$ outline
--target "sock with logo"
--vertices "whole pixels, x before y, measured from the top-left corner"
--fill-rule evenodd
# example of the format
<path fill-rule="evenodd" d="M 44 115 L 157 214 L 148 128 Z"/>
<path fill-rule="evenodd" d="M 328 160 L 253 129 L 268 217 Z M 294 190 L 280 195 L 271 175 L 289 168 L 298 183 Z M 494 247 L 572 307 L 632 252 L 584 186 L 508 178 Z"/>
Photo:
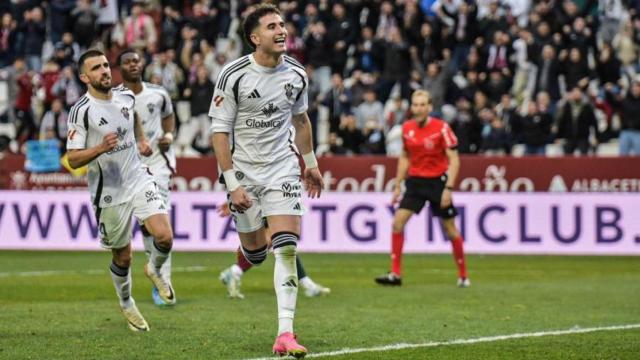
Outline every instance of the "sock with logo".
<path fill-rule="evenodd" d="M 278 311 L 278 335 L 287 332 L 293 332 L 293 321 L 295 313 L 298 287 L 298 279 L 296 267 L 296 252 L 298 235 L 290 232 L 278 232 L 272 236 L 272 246 L 275 259 L 274 274 L 274 285 L 277 299 Z"/>
<path fill-rule="evenodd" d="M 149 259 L 151 256 L 152 250 L 154 246 L 154 238 L 148 231 L 144 225 L 141 225 L 141 229 L 143 236 L 143 241 L 145 253 Z M 171 253 L 163 264 L 160 269 L 160 273 L 165 280 L 170 281 L 171 279 L 171 270 L 172 266 L 171 255 Z"/>
<path fill-rule="evenodd" d="M 454 260 L 457 266 L 458 270 L 458 276 L 461 278 L 466 278 L 467 276 L 466 269 L 464 252 L 463 247 L 463 239 L 460 235 L 451 241 L 452 245 Z"/>
<path fill-rule="evenodd" d="M 243 272 L 245 272 L 252 268 L 253 266 L 246 258 L 240 247 L 238 247 L 236 251 L 237 261 L 235 265 L 239 267 L 242 271 Z"/>
<path fill-rule="evenodd" d="M 392 233 L 392 248 L 391 255 L 392 267 L 391 271 L 400 277 L 401 273 L 402 254 L 404 239 L 404 232 L 398 233 Z"/>
<path fill-rule="evenodd" d="M 131 296 L 132 280 L 130 272 L 128 268 L 121 267 L 114 262 L 110 266 L 110 272 L 111 276 L 121 307 L 126 308 L 133 304 L 133 300 Z"/>

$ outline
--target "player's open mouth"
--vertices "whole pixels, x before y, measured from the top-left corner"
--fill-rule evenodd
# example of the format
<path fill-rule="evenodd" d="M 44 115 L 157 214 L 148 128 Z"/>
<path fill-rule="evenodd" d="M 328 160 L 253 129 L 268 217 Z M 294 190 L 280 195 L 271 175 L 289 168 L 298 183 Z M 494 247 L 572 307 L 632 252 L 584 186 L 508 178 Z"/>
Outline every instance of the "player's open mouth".
<path fill-rule="evenodd" d="M 276 40 L 274 42 L 277 44 L 284 44 L 285 42 L 285 37 L 279 37 L 281 38 L 276 38 Z"/>

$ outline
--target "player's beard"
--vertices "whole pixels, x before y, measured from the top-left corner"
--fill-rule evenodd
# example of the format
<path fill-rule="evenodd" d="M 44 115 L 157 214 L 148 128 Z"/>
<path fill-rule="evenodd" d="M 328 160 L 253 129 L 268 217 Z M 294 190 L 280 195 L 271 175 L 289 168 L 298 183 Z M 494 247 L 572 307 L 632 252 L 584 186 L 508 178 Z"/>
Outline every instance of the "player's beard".
<path fill-rule="evenodd" d="M 138 75 L 133 75 L 124 71 L 121 72 L 121 73 L 123 80 L 129 83 L 137 83 L 141 82 L 142 78 L 140 73 L 139 71 Z"/>
<path fill-rule="evenodd" d="M 106 94 L 109 92 L 112 87 L 111 80 L 109 76 L 109 81 L 107 85 L 103 85 L 103 80 L 106 80 L 106 78 L 100 79 L 101 80 L 91 82 L 91 86 L 97 91 Z"/>

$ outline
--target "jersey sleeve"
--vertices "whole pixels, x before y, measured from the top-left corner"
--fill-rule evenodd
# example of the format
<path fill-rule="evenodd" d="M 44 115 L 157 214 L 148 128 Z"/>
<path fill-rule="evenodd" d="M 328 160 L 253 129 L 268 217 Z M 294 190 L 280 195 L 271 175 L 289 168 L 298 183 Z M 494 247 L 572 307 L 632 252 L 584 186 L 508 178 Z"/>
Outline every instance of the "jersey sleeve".
<path fill-rule="evenodd" d="M 442 133 L 444 141 L 444 144 L 446 148 L 453 149 L 457 147 L 458 145 L 458 140 L 455 134 L 452 130 L 450 126 L 445 122 L 442 128 Z"/>
<path fill-rule="evenodd" d="M 173 109 L 171 99 L 167 91 L 163 89 L 161 92 L 162 99 L 161 112 L 161 118 L 165 118 L 173 113 Z"/>
<path fill-rule="evenodd" d="M 296 97 L 296 101 L 294 103 L 292 107 L 292 114 L 297 115 L 306 112 L 308 108 L 308 84 L 309 82 L 305 71 L 299 72 L 297 71 L 295 72 L 301 75 L 302 87 L 300 91 Z"/>
<path fill-rule="evenodd" d="M 67 143 L 66 146 L 67 150 L 80 149 L 86 149 L 87 131 L 84 123 L 83 118 L 88 109 L 84 109 L 84 111 L 79 111 L 74 109 L 68 119 L 67 125 L 68 125 Z"/>
<path fill-rule="evenodd" d="M 237 104 L 233 93 L 229 85 L 226 90 L 216 86 L 209 111 L 209 115 L 212 119 L 210 130 L 211 134 L 218 132 L 232 133 L 234 121 L 237 113 Z"/>

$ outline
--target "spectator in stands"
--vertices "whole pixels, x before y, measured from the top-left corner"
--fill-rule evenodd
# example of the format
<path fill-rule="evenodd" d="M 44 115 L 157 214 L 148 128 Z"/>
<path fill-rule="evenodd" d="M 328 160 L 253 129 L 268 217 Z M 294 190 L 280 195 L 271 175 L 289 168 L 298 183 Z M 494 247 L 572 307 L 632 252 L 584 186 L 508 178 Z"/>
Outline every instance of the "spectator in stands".
<path fill-rule="evenodd" d="M 371 119 L 366 122 L 364 127 L 362 133 L 364 139 L 360 147 L 360 154 L 379 155 L 385 155 L 386 151 L 386 144 L 385 137 L 383 129 L 377 121 L 373 119 Z"/>
<path fill-rule="evenodd" d="M 154 53 L 156 48 L 157 34 L 155 26 L 152 18 L 144 12 L 144 8 L 145 4 L 144 0 L 134 0 L 131 10 L 131 15 L 124 20 L 124 43 L 125 47 L 136 49 L 142 53 L 146 51 L 150 53 Z"/>
<path fill-rule="evenodd" d="M 373 29 L 370 27 L 364 27 L 361 31 L 361 37 L 356 46 L 356 68 L 364 72 L 371 73 L 380 71 L 381 67 L 381 54 L 382 50 L 380 40 L 374 37 Z"/>
<path fill-rule="evenodd" d="M 12 64 L 17 51 L 16 47 L 18 31 L 16 30 L 17 24 L 10 13 L 4 13 L 1 18 L 0 27 L 0 69 Z"/>
<path fill-rule="evenodd" d="M 458 139 L 458 149 L 460 153 L 476 153 L 480 150 L 481 140 L 481 134 L 482 124 L 476 116 L 471 103 L 468 99 L 461 97 L 456 102 L 457 113 L 451 125 Z"/>
<path fill-rule="evenodd" d="M 381 102 L 377 100 L 375 92 L 373 89 L 367 89 L 364 94 L 364 101 L 356 107 L 357 127 L 362 129 L 365 128 L 365 124 L 371 121 L 376 123 L 376 128 L 384 128 L 385 125 L 384 120 L 384 108 Z"/>
<path fill-rule="evenodd" d="M 571 48 L 569 51 L 569 57 L 564 64 L 564 68 L 562 72 L 564 76 L 567 90 L 573 89 L 577 86 L 584 90 L 585 90 L 589 83 L 592 74 L 587 61 L 583 56 L 579 48 Z"/>
<path fill-rule="evenodd" d="M 27 10 L 24 14 L 24 22 L 21 31 L 24 37 L 23 42 L 24 46 L 22 50 L 26 58 L 29 69 L 36 72 L 40 72 L 42 65 L 42 52 L 45 41 L 46 33 L 46 26 L 43 11 L 38 5 L 31 10 Z"/>
<path fill-rule="evenodd" d="M 349 152 L 349 150 L 342 146 L 341 142 L 342 140 L 338 137 L 336 133 L 330 133 L 328 140 L 328 147 L 326 151 L 322 153 L 322 156 L 343 155 L 347 155 Z"/>
<path fill-rule="evenodd" d="M 43 102 L 44 110 L 46 111 L 50 109 L 52 103 L 56 96 L 52 91 L 55 84 L 60 76 L 60 67 L 54 60 L 48 60 L 45 64 L 40 75 L 40 86 L 44 93 L 44 98 Z"/>
<path fill-rule="evenodd" d="M 180 36 L 182 27 L 184 24 L 184 20 L 179 11 L 171 6 L 165 6 L 164 11 L 164 17 L 161 28 L 160 46 L 162 50 L 174 48 L 172 49 L 178 48 L 178 43 Z"/>
<path fill-rule="evenodd" d="M 63 68 L 59 77 L 55 84 L 53 86 L 51 90 L 54 95 L 62 100 L 63 106 L 68 111 L 74 103 L 80 98 L 83 88 L 77 80 L 72 66 L 68 66 Z"/>
<path fill-rule="evenodd" d="M 213 99 L 214 85 L 210 80 L 205 65 L 200 65 L 197 70 L 196 79 L 188 85 L 184 92 L 184 97 L 190 100 L 191 112 L 191 118 L 189 122 L 181 127 L 181 135 L 178 141 L 178 145 L 182 146 L 182 152 L 190 146 L 197 151 L 203 154 L 208 154 L 211 150 L 209 135 L 209 129 L 211 125 L 211 119 L 208 115 L 210 105 L 209 100 L 205 101 L 202 99 Z"/>
<path fill-rule="evenodd" d="M 349 112 L 346 112 L 341 115 L 340 120 L 340 124 L 338 129 L 337 134 L 342 141 L 342 145 L 348 150 L 348 154 L 359 154 L 362 145 L 364 141 L 364 135 L 362 134 L 362 130 L 357 127 L 356 119 L 353 113 Z"/>
<path fill-rule="evenodd" d="M 525 155 L 540 155 L 544 156 L 546 153 L 546 146 L 551 139 L 551 133 L 552 119 L 548 113 L 539 111 L 536 101 L 528 100 L 523 105 L 519 115 L 514 118 L 514 126 L 520 135 L 522 143 L 525 145 Z"/>
<path fill-rule="evenodd" d="M 15 114 L 18 125 L 16 133 L 19 144 L 21 145 L 28 140 L 32 139 L 36 131 L 36 126 L 34 116 L 32 110 L 32 99 L 34 91 L 33 80 L 33 73 L 27 69 L 26 62 L 21 58 L 17 58 L 14 62 L 12 71 L 17 87 L 15 102 Z"/>
<path fill-rule="evenodd" d="M 449 65 L 448 63 L 451 56 L 449 48 L 442 51 L 444 60 L 440 63 L 435 62 L 427 64 L 422 84 L 424 89 L 430 92 L 433 109 L 435 111 L 440 111 L 441 106 L 445 104 L 445 98 L 451 77 Z"/>
<path fill-rule="evenodd" d="M 559 111 L 557 138 L 564 139 L 564 151 L 565 155 L 573 155 L 576 149 L 583 155 L 586 155 L 592 147 L 590 141 L 590 136 L 593 134 L 597 140 L 598 136 L 598 127 L 593 107 L 579 86 L 575 86 L 566 96 L 566 101 Z"/>
<path fill-rule="evenodd" d="M 332 45 L 331 60 L 331 69 L 333 73 L 338 73 L 343 74 L 345 66 L 347 62 L 348 56 L 347 52 L 352 44 L 354 44 L 357 34 L 357 28 L 350 18 L 346 17 L 346 11 L 344 5 L 339 2 L 333 3 L 332 12 L 332 19 L 329 25 L 327 33 L 327 38 Z"/>
<path fill-rule="evenodd" d="M 632 154 L 640 157 L 640 78 L 635 78 L 626 96 L 620 103 L 620 111 L 621 125 L 619 150 L 620 155 L 627 156 Z"/>
<path fill-rule="evenodd" d="M 482 143 L 480 152 L 486 155 L 509 155 L 511 152 L 511 146 L 512 146 L 510 133 L 506 130 L 505 125 L 501 118 L 497 116 L 494 110 L 490 108 L 485 108 L 480 113 L 480 118 L 483 124 L 482 135 Z"/>
<path fill-rule="evenodd" d="M 397 27 L 392 27 L 387 36 L 387 40 L 384 46 L 384 60 L 382 73 L 379 82 L 379 99 L 385 103 L 392 89 L 395 84 L 399 84 L 403 98 L 408 98 L 410 90 L 409 85 L 411 66 L 411 61 L 409 53 L 409 48 L 406 42 L 403 40 L 402 35 Z"/>
<path fill-rule="evenodd" d="M 314 68 L 314 79 L 319 85 L 322 92 L 324 93 L 332 88 L 331 63 L 331 44 L 327 35 L 325 24 L 321 21 L 317 21 L 310 24 L 308 30 L 303 37 L 305 41 L 305 46 L 308 51 L 307 54 L 307 58 L 309 62 Z"/>
<path fill-rule="evenodd" d="M 160 79 L 160 85 L 164 87 L 169 93 L 173 101 L 177 101 L 180 95 L 179 91 L 180 87 L 184 81 L 184 74 L 181 68 L 174 62 L 175 56 L 175 50 L 170 49 L 156 54 L 153 61 L 145 70 L 145 79 L 150 80 L 154 74 L 156 76 Z"/>
<path fill-rule="evenodd" d="M 73 34 L 75 34 L 77 42 L 82 50 L 89 48 L 93 42 L 96 36 L 96 22 L 98 15 L 96 10 L 92 5 L 90 0 L 79 0 L 78 5 L 71 13 L 72 25 L 71 29 Z"/>
<path fill-rule="evenodd" d="M 542 91 L 547 92 L 553 101 L 559 100 L 561 96 L 560 92 L 560 88 L 558 84 L 558 77 L 561 71 L 561 66 L 559 61 L 557 60 L 555 48 L 552 45 L 548 44 L 543 46 L 541 56 L 536 62 L 537 68 L 535 84 L 535 92 L 536 94 Z"/>
<path fill-rule="evenodd" d="M 64 108 L 61 99 L 55 99 L 51 105 L 51 109 L 45 113 L 40 124 L 39 137 L 40 140 L 56 139 L 59 143 L 61 153 L 66 153 L 67 129 L 67 121 L 68 113 Z"/>
<path fill-rule="evenodd" d="M 331 90 L 327 92 L 322 103 L 329 109 L 329 122 L 330 132 L 336 132 L 341 125 L 342 121 L 342 115 L 351 110 L 352 100 L 351 94 L 349 90 L 345 88 L 341 74 L 333 74 L 331 78 Z"/>

